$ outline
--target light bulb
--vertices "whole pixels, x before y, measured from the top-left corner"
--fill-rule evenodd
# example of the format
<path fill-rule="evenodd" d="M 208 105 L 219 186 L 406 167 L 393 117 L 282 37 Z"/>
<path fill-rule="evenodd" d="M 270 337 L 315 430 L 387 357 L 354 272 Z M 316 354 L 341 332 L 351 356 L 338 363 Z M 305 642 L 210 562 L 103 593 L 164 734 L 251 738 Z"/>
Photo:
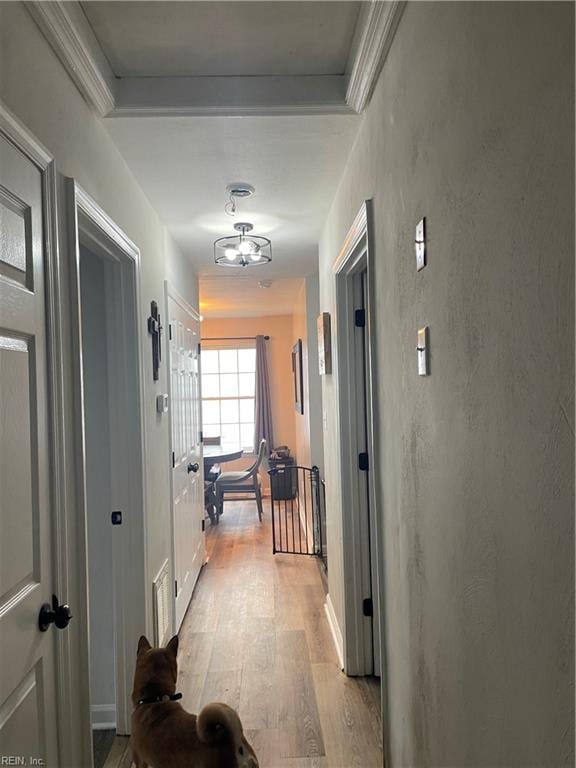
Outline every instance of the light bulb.
<path fill-rule="evenodd" d="M 242 255 L 247 255 L 251 253 L 254 249 L 254 245 L 251 241 L 247 240 L 242 240 L 239 244 L 238 249 Z"/>
<path fill-rule="evenodd" d="M 226 259 L 230 261 L 234 261 L 238 255 L 238 251 L 234 248 L 230 247 L 225 249 L 225 255 Z"/>
<path fill-rule="evenodd" d="M 254 252 L 250 254 L 250 259 L 255 262 L 256 262 L 260 261 L 262 257 L 261 258 L 260 250 L 258 247 Z"/>

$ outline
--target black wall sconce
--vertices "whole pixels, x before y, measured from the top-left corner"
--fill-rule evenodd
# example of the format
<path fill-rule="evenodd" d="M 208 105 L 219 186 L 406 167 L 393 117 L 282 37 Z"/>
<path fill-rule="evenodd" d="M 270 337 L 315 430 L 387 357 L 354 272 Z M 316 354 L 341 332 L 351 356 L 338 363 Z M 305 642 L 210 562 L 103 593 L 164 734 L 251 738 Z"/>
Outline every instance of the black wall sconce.
<path fill-rule="evenodd" d="M 161 343 L 162 325 L 157 303 L 153 300 L 150 305 L 151 309 L 151 313 L 147 320 L 148 330 L 152 338 L 153 380 L 159 380 L 159 369 L 161 361 Z"/>

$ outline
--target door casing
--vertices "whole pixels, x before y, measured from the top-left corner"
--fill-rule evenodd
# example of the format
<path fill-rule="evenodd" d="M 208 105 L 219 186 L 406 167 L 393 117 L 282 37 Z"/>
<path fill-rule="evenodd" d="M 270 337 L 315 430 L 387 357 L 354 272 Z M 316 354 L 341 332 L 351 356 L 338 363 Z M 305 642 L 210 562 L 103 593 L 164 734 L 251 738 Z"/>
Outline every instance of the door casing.
<path fill-rule="evenodd" d="M 144 376 L 138 321 L 140 317 L 140 251 L 114 222 L 73 179 L 66 179 L 71 314 L 72 318 L 72 399 L 75 416 L 76 509 L 80 510 L 78 530 L 79 559 L 76 575 L 82 586 L 78 613 L 81 617 L 83 684 L 86 689 L 86 712 L 90 710 L 89 651 L 87 512 L 84 435 L 84 396 L 83 392 L 80 278 L 80 242 L 106 262 L 106 289 L 109 300 L 103 310 L 109 329 L 114 331 L 107 334 L 110 387 L 110 446 L 112 510 L 122 510 L 123 524 L 115 527 L 113 536 L 115 649 L 116 653 L 116 729 L 118 734 L 130 734 L 132 674 L 138 638 L 147 625 L 146 562 L 146 499 L 143 468 L 145 464 L 143 392 Z"/>
<path fill-rule="evenodd" d="M 381 439 L 375 427 L 378 418 L 376 394 L 377 371 L 376 358 L 373 231 L 372 226 L 372 201 L 367 199 L 356 216 L 333 267 L 336 292 L 335 387 L 338 409 L 342 546 L 344 597 L 344 614 L 342 631 L 344 671 L 349 675 L 367 675 L 373 673 L 374 654 L 378 654 L 381 679 L 381 705 L 383 728 L 387 731 L 387 709 L 385 651 L 385 621 L 383 543 L 383 512 L 380 489 L 377 477 Z M 366 270 L 366 438 L 369 460 L 367 505 L 363 496 L 362 481 L 358 467 L 358 454 L 364 449 L 359 443 L 359 435 L 364 429 L 358 409 L 350 406 L 364 398 L 363 374 L 359 367 L 361 360 L 355 338 L 354 316 L 358 275 Z M 363 602 L 371 583 L 372 600 L 378 603 L 376 635 L 379 648 L 373 648 L 371 622 L 363 615 Z M 376 584 L 371 578 L 370 552 L 375 559 Z M 370 528 L 374 532 L 370 543 Z"/>

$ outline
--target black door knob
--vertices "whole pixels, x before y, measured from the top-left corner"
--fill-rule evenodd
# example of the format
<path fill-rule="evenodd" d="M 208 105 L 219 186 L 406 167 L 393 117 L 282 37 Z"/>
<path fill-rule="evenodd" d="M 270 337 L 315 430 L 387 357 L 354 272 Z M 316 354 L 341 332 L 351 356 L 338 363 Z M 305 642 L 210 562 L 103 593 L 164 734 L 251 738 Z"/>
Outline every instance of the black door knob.
<path fill-rule="evenodd" d="M 191 464 L 193 463 L 188 464 L 187 469 L 188 473 L 192 472 L 196 473 L 199 469 L 199 464 L 200 463 L 196 462 L 195 463 Z"/>
<path fill-rule="evenodd" d="M 58 629 L 63 629 L 67 627 L 72 617 L 71 611 L 68 605 L 64 604 L 60 605 L 57 596 L 53 594 L 52 599 L 52 606 L 47 603 L 43 604 L 40 610 L 39 619 L 39 627 L 40 631 L 45 632 L 49 627 L 53 622 Z"/>

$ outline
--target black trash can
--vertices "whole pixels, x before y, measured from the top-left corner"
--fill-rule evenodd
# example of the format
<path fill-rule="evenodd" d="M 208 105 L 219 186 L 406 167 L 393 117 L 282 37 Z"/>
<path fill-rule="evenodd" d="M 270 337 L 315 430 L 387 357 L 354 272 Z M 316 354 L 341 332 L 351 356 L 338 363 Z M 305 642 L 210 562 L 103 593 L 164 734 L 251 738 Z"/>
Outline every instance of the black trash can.
<path fill-rule="evenodd" d="M 269 470 L 278 470 L 270 472 L 270 481 L 272 500 L 288 500 L 293 499 L 297 496 L 298 478 L 298 471 L 295 467 L 296 463 L 294 456 L 280 459 L 268 459 Z"/>

